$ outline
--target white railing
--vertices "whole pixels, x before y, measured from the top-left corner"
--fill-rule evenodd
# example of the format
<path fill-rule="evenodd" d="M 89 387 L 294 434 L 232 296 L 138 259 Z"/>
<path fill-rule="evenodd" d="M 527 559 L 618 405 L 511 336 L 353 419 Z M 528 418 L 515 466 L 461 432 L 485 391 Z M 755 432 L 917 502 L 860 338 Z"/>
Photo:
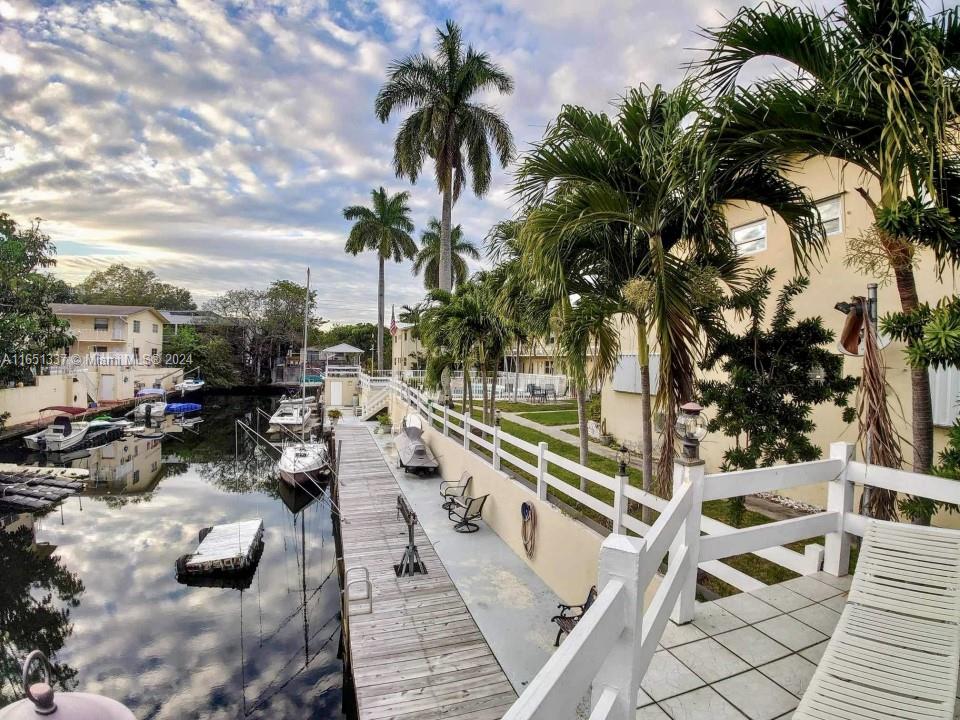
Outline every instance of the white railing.
<path fill-rule="evenodd" d="M 497 398 L 504 400 L 513 400 L 515 395 L 518 400 L 542 400 L 545 395 L 548 400 L 570 397 L 571 388 L 566 375 L 560 374 L 544 374 L 522 373 L 517 374 L 509 371 L 498 371 L 495 385 Z M 450 391 L 454 399 L 463 398 L 464 384 L 463 371 L 452 371 L 450 378 Z M 427 373 L 423 370 L 406 370 L 395 373 L 396 378 L 412 384 L 421 384 Z M 482 381 L 476 373 L 471 373 L 470 378 L 471 389 L 475 398 L 480 398 L 482 394 Z M 488 377 L 488 393 L 494 384 L 492 378 Z"/>
<path fill-rule="evenodd" d="M 614 532 L 602 542 L 597 600 L 503 718 L 507 720 L 551 720 L 572 716 L 585 693 L 591 692 L 591 720 L 626 720 L 634 717 L 639 686 L 669 618 L 682 625 L 694 618 L 697 568 L 713 571 L 721 558 L 753 552 L 799 572 L 811 573 L 821 568 L 837 577 L 848 572 L 851 535 L 864 535 L 869 519 L 852 511 L 857 483 L 960 505 L 960 482 L 855 462 L 851 443 L 832 443 L 828 460 L 705 476 L 703 461 L 678 461 L 674 467 L 673 497 L 669 502 L 627 485 L 626 477 L 609 477 L 549 452 L 545 442 L 535 445 L 447 408 L 438 408 L 421 393 L 398 381 L 392 389 L 448 437 L 458 434 L 466 451 L 478 447 L 490 453 L 489 461 L 496 468 L 506 461 L 535 478 L 538 497 L 546 499 L 549 485 L 613 520 Z M 702 502 L 825 482 L 829 485 L 827 511 L 738 530 L 702 517 Z M 557 479 L 550 471 L 552 464 L 613 491 L 613 505 L 600 501 Z M 661 514 L 651 527 L 626 514 L 626 498 L 654 508 Z M 825 549 L 791 554 L 782 544 L 825 535 Z M 505 445 L 536 457 L 535 465 L 504 449 Z M 654 588 L 665 555 L 669 557 L 666 572 Z M 642 533 L 642 538 L 625 536 L 626 529 Z"/>
<path fill-rule="evenodd" d="M 614 532 L 625 534 L 629 531 L 645 537 L 651 527 L 627 512 L 628 500 L 662 513 L 669 504 L 667 500 L 630 485 L 626 476 L 607 475 L 550 451 L 546 442 L 534 444 L 504 431 L 437 404 L 424 393 L 401 382 L 395 382 L 393 386 L 403 400 L 417 409 L 424 417 L 432 421 L 443 434 L 460 440 L 466 450 L 481 453 L 498 470 L 507 465 L 529 477 L 536 485 L 537 497 L 547 501 L 550 488 L 607 520 Z M 782 547 L 769 547 L 751 551 L 755 554 L 801 574 L 819 571 L 820 553 L 810 556 Z M 765 586 L 761 581 L 719 560 L 705 560 L 700 563 L 700 569 L 743 591 L 753 591 Z M 807 464 L 808 482 L 815 483 L 832 479 L 839 468 L 829 461 Z M 703 516 L 700 530 L 711 535 L 734 533 L 736 528 Z M 579 489 L 580 479 L 586 480 L 588 485 L 598 486 L 608 491 L 608 501 Z M 574 485 L 557 476 L 557 469 L 568 472 L 578 479 Z"/>
<path fill-rule="evenodd" d="M 333 365 L 327 364 L 325 370 L 326 377 L 358 377 L 362 371 L 360 366 L 342 365 Z"/>

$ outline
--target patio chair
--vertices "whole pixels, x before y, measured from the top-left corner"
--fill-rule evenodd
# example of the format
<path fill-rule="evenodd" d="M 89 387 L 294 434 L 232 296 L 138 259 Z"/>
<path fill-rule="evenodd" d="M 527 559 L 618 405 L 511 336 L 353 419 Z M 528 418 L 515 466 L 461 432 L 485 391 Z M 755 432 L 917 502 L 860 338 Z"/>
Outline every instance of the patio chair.
<path fill-rule="evenodd" d="M 473 521 L 481 519 L 482 509 L 489 495 L 485 495 L 478 497 L 472 497 L 464 496 L 460 498 L 452 498 L 450 507 L 448 508 L 448 518 L 455 522 L 454 531 L 462 533 L 473 533 L 479 529 L 479 525 Z"/>
<path fill-rule="evenodd" d="M 458 498 L 462 498 L 465 494 L 472 477 L 467 471 L 462 471 L 460 478 L 456 481 L 442 481 L 440 485 L 440 493 L 443 499 L 442 508 L 449 510 L 454 500 Z"/>
<path fill-rule="evenodd" d="M 552 396 L 554 403 L 557 399 L 557 394 L 554 384 L 545 384 L 542 392 L 544 403 L 548 400 L 550 396 Z"/>
<path fill-rule="evenodd" d="M 879 521 L 871 521 L 864 536 L 852 585 L 841 618 L 793 717 L 797 720 L 818 720 L 822 718 L 916 718 L 947 720 L 954 719 L 960 650 L 960 531 Z"/>
<path fill-rule="evenodd" d="M 559 646 L 561 637 L 565 633 L 569 634 L 583 615 L 587 612 L 597 598 L 597 589 L 594 585 L 589 591 L 586 599 L 584 603 L 580 605 L 572 605 L 558 604 L 558 608 L 561 609 L 561 613 L 550 620 L 558 625 L 558 631 L 555 642 L 555 646 Z M 567 613 L 575 610 L 579 611 L 577 614 L 569 615 Z"/>

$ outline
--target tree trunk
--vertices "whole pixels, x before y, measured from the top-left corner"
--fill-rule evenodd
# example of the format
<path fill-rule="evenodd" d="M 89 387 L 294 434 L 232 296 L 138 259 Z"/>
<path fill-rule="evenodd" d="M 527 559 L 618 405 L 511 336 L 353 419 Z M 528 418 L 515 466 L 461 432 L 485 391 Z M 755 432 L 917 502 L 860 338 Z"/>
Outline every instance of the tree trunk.
<path fill-rule="evenodd" d="M 445 186 L 442 190 L 443 199 L 442 204 L 441 233 L 438 286 L 441 290 L 452 291 L 452 258 L 451 235 L 452 209 L 452 162 L 444 177 Z"/>
<path fill-rule="evenodd" d="M 383 371 L 383 353 L 385 298 L 385 262 L 383 256 L 379 255 L 378 301 L 377 345 L 377 371 Z"/>
<path fill-rule="evenodd" d="M 579 463 L 584 466 L 588 465 L 589 455 L 589 451 L 587 427 L 587 414 L 585 397 L 586 393 L 585 389 L 581 386 L 575 385 L 573 389 L 575 396 L 577 408 L 579 432 Z M 587 491 L 587 479 L 581 476 L 580 481 L 580 489 L 583 493 Z"/>
<path fill-rule="evenodd" d="M 931 394 L 928 370 L 924 368 L 911 368 L 913 443 L 913 472 L 929 474 L 933 460 L 933 428 Z M 908 263 L 893 267 L 903 312 L 914 310 L 919 302 L 913 269 Z"/>
<path fill-rule="evenodd" d="M 515 404 L 518 400 L 518 390 L 520 370 L 520 352 L 521 342 L 518 337 L 516 344 L 515 365 L 514 379 L 513 400 Z"/>
<path fill-rule="evenodd" d="M 647 327 L 644 320 L 637 318 L 638 344 L 638 360 L 640 373 L 641 389 L 642 439 L 642 479 L 643 491 L 652 492 L 653 468 L 653 438 L 650 375 L 649 360 L 649 346 L 647 338 Z M 650 525 L 651 516 L 650 509 L 644 505 L 642 515 L 643 521 Z"/>
<path fill-rule="evenodd" d="M 488 400 L 487 383 L 487 370 L 485 362 L 481 361 L 480 367 L 481 383 L 482 409 L 482 418 L 481 422 L 488 425 L 488 408 L 487 404 Z"/>
<path fill-rule="evenodd" d="M 472 419 L 473 403 L 472 383 L 469 376 L 468 363 L 464 361 L 463 374 L 463 396 L 462 408 L 465 414 L 469 413 L 469 414 Z"/>

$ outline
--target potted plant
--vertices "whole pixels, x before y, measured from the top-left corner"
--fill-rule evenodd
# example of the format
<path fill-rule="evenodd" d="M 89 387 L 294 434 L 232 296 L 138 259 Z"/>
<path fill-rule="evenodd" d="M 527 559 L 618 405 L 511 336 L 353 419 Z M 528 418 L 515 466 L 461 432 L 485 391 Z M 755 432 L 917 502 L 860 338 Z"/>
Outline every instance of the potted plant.
<path fill-rule="evenodd" d="M 377 416 L 378 425 L 377 430 L 380 434 L 384 434 L 388 433 L 390 429 L 392 424 L 388 413 L 384 412 Z"/>
<path fill-rule="evenodd" d="M 327 416 L 330 422 L 332 427 L 335 427 L 337 423 L 342 416 L 342 411 L 338 409 L 331 409 L 327 411 Z"/>

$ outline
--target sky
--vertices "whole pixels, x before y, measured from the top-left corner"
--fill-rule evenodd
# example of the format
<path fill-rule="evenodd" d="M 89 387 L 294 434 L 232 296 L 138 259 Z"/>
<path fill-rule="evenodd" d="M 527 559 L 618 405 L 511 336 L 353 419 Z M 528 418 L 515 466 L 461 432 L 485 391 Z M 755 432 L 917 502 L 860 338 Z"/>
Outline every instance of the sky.
<path fill-rule="evenodd" d="M 603 110 L 628 88 L 644 83 L 676 84 L 703 43 L 697 29 L 718 24 L 741 4 L 736 0 L 474 0 L 429 3 L 418 0 L 361 0 L 219 3 L 191 0 L 160 3 L 104 2 L 54 3 L 0 0 L 0 208 L 22 223 L 39 216 L 57 246 L 56 274 L 73 283 L 115 261 L 153 269 L 162 280 L 187 287 L 200 303 L 231 288 L 263 288 L 279 278 L 302 282 L 309 263 L 318 293 L 318 313 L 337 322 L 373 321 L 376 317 L 376 263 L 373 256 L 348 257 L 342 250 L 350 224 L 341 218 L 343 206 L 367 202 L 372 187 L 409 191 L 417 233 L 441 208 L 430 170 L 414 186 L 392 172 L 392 142 L 402 115 L 383 125 L 373 115 L 373 101 L 392 60 L 434 47 L 436 27 L 450 17 L 462 25 L 467 42 L 491 55 L 516 81 L 513 95 L 485 97 L 506 116 L 522 153 L 566 102 Z M 490 192 L 481 199 L 466 193 L 454 208 L 454 222 L 479 246 L 492 224 L 513 214 L 509 169 L 496 172 Z M 425 291 L 408 264 L 387 266 L 387 307 L 419 301 Z"/>

